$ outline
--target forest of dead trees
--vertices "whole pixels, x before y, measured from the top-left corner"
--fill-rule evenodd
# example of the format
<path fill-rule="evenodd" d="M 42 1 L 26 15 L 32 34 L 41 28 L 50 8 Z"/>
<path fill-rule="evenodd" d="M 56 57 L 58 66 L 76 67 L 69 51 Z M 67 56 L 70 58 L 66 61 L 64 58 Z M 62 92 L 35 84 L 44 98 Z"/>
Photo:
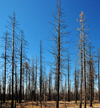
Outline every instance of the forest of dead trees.
<path fill-rule="evenodd" d="M 3 63 L 1 67 L 3 67 L 3 70 L 1 70 L 0 83 L 0 96 L 1 108 L 3 103 L 7 101 L 7 100 L 11 100 L 11 108 L 15 107 L 17 102 L 21 103 L 24 99 L 25 102 L 30 101 L 36 101 L 38 106 L 38 102 L 42 103 L 44 101 L 56 101 L 56 108 L 59 108 L 59 101 L 69 101 L 67 102 L 74 101 L 75 101 L 76 105 L 78 100 L 80 103 L 78 108 L 82 108 L 82 102 L 84 102 L 84 108 L 85 108 L 88 100 L 91 107 L 92 105 L 93 100 L 98 100 L 99 103 L 100 101 L 100 91 L 99 64 L 100 50 L 98 45 L 97 50 L 97 52 L 93 52 L 93 48 L 91 41 L 90 41 L 88 36 L 89 28 L 87 24 L 85 16 L 83 11 L 82 10 L 79 16 L 78 15 L 76 20 L 79 25 L 76 29 L 77 31 L 79 40 L 77 40 L 76 47 L 76 52 L 72 52 L 75 56 L 74 62 L 74 66 L 75 68 L 73 72 L 69 71 L 71 70 L 71 66 L 70 61 L 72 61 L 71 59 L 70 48 L 69 50 L 66 43 L 70 42 L 71 41 L 67 39 L 67 36 L 70 35 L 70 32 L 66 30 L 67 26 L 64 21 L 64 16 L 61 7 L 61 1 L 59 0 L 57 2 L 57 10 L 56 14 L 53 14 L 53 22 L 50 23 L 54 30 L 54 31 L 49 32 L 51 33 L 51 37 L 47 37 L 55 43 L 55 44 L 56 45 L 52 46 L 52 50 L 48 50 L 54 57 L 54 62 L 52 63 L 49 62 L 48 65 L 50 65 L 50 72 L 46 72 L 46 67 L 44 64 L 43 58 L 44 56 L 42 52 L 43 48 L 42 46 L 43 44 L 41 40 L 40 41 L 40 53 L 39 51 L 40 57 L 35 56 L 31 60 L 27 57 L 27 53 L 28 43 L 25 39 L 24 35 L 24 31 L 19 29 L 18 25 L 19 25 L 17 20 L 16 22 L 15 12 L 13 12 L 13 16 L 11 18 L 9 15 L 9 19 L 6 26 L 7 30 L 1 38 L 3 42 L 2 46 L 4 50 L 3 51 L 1 55 L 2 60 L 3 58 Z"/>

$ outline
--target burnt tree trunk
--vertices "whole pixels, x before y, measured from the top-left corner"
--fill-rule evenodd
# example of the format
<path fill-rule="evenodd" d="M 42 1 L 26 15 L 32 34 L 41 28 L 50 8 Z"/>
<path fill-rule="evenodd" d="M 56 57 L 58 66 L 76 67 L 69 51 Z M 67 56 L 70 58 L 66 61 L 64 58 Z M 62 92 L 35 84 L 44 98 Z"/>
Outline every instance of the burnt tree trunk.
<path fill-rule="evenodd" d="M 14 97 L 13 99 L 14 96 L 13 93 L 13 88 L 14 88 L 13 84 L 14 80 L 13 81 L 14 73 L 14 38 L 15 26 L 15 13 L 13 13 L 13 29 L 12 42 L 12 97 L 11 108 L 13 108 L 14 103 L 13 102 Z"/>
<path fill-rule="evenodd" d="M 58 35 L 57 46 L 58 50 L 57 59 L 57 101 L 56 108 L 59 108 L 59 86 L 60 72 L 60 6 L 59 8 L 60 4 L 60 1 L 58 0 Z"/>
<path fill-rule="evenodd" d="M 20 59 L 20 90 L 19 97 L 19 101 L 21 104 L 22 96 L 22 38 L 23 32 L 21 30 L 21 46 Z"/>

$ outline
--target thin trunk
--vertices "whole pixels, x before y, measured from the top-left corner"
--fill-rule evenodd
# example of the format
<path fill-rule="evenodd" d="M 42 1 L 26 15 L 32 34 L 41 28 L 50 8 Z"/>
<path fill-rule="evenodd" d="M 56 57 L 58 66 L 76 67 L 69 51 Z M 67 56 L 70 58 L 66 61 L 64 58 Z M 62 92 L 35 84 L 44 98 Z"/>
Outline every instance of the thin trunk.
<path fill-rule="evenodd" d="M 27 66 L 26 68 L 26 101 L 27 99 Z"/>
<path fill-rule="evenodd" d="M 17 101 L 18 103 L 17 92 L 17 74 L 16 67 L 16 63 L 15 66 L 15 108 L 16 108 L 16 99 Z"/>
<path fill-rule="evenodd" d="M 51 100 L 51 71 L 49 74 L 49 100 Z"/>
<path fill-rule="evenodd" d="M 11 108 L 13 108 L 13 104 L 14 106 L 13 101 L 13 96 L 14 98 L 13 94 L 13 90 L 14 86 L 13 88 L 13 82 L 14 70 L 14 35 L 15 23 L 15 13 L 13 13 L 13 30 L 12 43 L 12 97 Z"/>
<path fill-rule="evenodd" d="M 80 96 L 80 108 L 82 108 L 82 90 L 83 78 L 83 67 L 82 54 L 82 39 L 81 41 L 81 82 L 80 89 L 81 87 Z"/>
<path fill-rule="evenodd" d="M 81 78 L 80 91 L 80 108 L 82 108 L 82 90 L 83 78 L 83 62 L 82 58 L 83 60 L 82 54 L 83 56 L 82 45 L 83 47 L 82 42 L 82 34 L 80 30 L 80 35 L 81 47 L 81 58 L 80 56 L 81 60 Z"/>
<path fill-rule="evenodd" d="M 58 73 L 57 77 L 58 75 L 57 82 L 57 104 L 56 108 L 59 108 L 59 86 L 60 72 L 60 0 L 58 0 L 58 40 L 57 44 L 58 50 L 57 63 L 57 75 Z"/>
<path fill-rule="evenodd" d="M 42 100 L 41 101 L 42 97 L 42 41 L 40 41 L 40 104 Z"/>
<path fill-rule="evenodd" d="M 9 99 L 8 97 L 9 101 L 11 98 L 11 94 L 10 96 L 11 90 L 11 77 L 8 79 L 10 80 L 9 83 Z"/>
<path fill-rule="evenodd" d="M 6 54 L 7 42 L 7 35 L 8 35 L 6 31 L 5 40 L 5 67 L 4 80 L 4 84 L 3 97 L 3 102 L 5 102 L 5 97 L 6 85 Z"/>
<path fill-rule="evenodd" d="M 36 81 L 37 73 L 35 73 L 35 96 L 34 100 L 36 101 Z M 35 68 L 35 72 L 37 72 L 36 69 L 37 71 L 37 66 L 36 68 L 37 65 L 36 64 Z M 37 64 L 37 62 L 35 63 Z"/>
<path fill-rule="evenodd" d="M 69 78 L 69 51 L 68 53 L 68 101 L 70 101 L 70 91 Z"/>
<path fill-rule="evenodd" d="M 84 108 L 86 108 L 86 66 L 85 53 L 85 42 L 84 29 L 83 20 L 82 18 L 82 23 L 83 35 L 83 49 L 84 61 L 84 86 L 85 88 L 84 93 L 85 91 L 84 100 Z"/>
<path fill-rule="evenodd" d="M 1 90 L 2 92 L 1 87 L 1 76 L 0 78 L 0 107 L 2 108 L 2 95 Z"/>
<path fill-rule="evenodd" d="M 89 82 L 90 88 L 89 86 L 90 90 L 90 105 L 92 108 L 92 71 L 91 67 L 92 63 L 91 54 L 91 43 L 89 41 L 89 59 L 90 57 L 89 64 Z"/>
<path fill-rule="evenodd" d="M 21 46 L 20 59 L 20 89 L 19 100 L 20 104 L 21 103 L 22 97 L 22 35 L 23 35 L 21 30 Z"/>
<path fill-rule="evenodd" d="M 29 70 L 29 95 L 28 93 L 29 96 L 29 100 L 30 98 L 30 67 Z"/>
<path fill-rule="evenodd" d="M 23 66 L 23 101 L 24 99 L 24 64 Z"/>
<path fill-rule="evenodd" d="M 17 88 L 17 66 L 15 64 L 15 93 L 16 97 L 15 100 L 17 100 L 18 103 L 18 99 Z"/>
<path fill-rule="evenodd" d="M 34 61 L 33 59 L 33 63 L 32 72 L 32 96 L 31 100 L 33 100 L 33 96 L 34 86 Z"/>
<path fill-rule="evenodd" d="M 92 102 L 94 99 L 94 76 L 92 74 Z M 93 70 L 93 66 L 92 64 L 92 68 Z"/>
<path fill-rule="evenodd" d="M 35 92 L 37 104 L 38 106 L 37 94 L 37 56 L 36 59 L 36 91 Z"/>

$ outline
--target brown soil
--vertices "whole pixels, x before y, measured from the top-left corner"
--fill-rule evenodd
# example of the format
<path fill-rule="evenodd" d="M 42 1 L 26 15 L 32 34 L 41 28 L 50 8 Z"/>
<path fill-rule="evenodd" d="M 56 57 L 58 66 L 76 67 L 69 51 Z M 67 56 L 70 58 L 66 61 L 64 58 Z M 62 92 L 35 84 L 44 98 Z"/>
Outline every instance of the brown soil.
<path fill-rule="evenodd" d="M 37 106 L 37 102 L 33 102 L 35 101 L 31 102 L 33 101 L 29 102 L 23 102 L 20 104 L 21 103 L 16 103 L 16 108 L 41 108 L 41 105 L 39 101 Z M 63 102 L 65 101 L 60 101 L 59 104 L 59 108 L 79 108 L 79 100 L 76 105 L 75 102 L 76 101 L 67 102 L 69 101 Z M 54 101 L 46 101 L 48 102 L 42 101 L 42 108 L 56 108 L 56 102 Z M 99 102 L 95 100 L 94 102 L 93 100 L 93 107 L 89 107 L 89 101 L 87 101 L 87 108 L 100 108 L 100 103 L 97 103 Z M 2 103 L 2 107 L 1 107 L 1 103 L 0 105 L 0 108 L 6 108 L 11 108 L 11 102 L 4 102 L 6 103 Z M 84 102 L 82 105 L 82 108 L 84 108 Z"/>

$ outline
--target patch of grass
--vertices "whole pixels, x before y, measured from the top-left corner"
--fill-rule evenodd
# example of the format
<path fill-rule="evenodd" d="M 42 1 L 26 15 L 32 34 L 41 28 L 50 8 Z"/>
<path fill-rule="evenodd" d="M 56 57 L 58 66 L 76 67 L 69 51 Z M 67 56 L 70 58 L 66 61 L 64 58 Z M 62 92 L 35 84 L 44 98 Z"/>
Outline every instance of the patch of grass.
<path fill-rule="evenodd" d="M 7 100 L 4 102 L 11 102 L 11 100 Z"/>

